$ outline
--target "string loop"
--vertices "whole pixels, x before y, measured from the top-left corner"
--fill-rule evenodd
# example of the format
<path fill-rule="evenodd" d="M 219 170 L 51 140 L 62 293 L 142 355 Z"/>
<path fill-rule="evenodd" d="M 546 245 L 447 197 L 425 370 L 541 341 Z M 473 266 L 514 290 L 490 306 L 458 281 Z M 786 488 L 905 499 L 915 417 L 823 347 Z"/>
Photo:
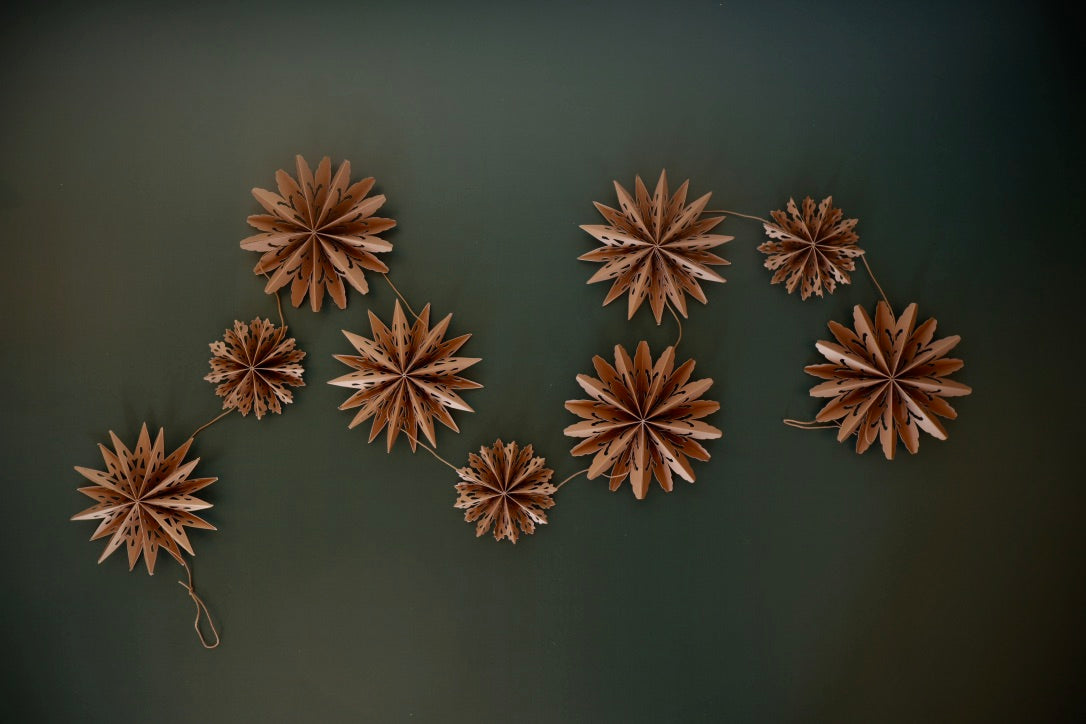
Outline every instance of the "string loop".
<path fill-rule="evenodd" d="M 204 602 L 195 591 L 192 572 L 186 561 L 182 560 L 181 564 L 187 573 L 188 583 L 179 579 L 178 584 L 185 588 L 196 607 L 196 616 L 194 620 L 194 629 L 203 647 L 210 650 L 218 647 L 221 641 L 208 608 Z M 200 620 L 205 616 L 214 638 L 214 643 L 209 645 L 200 628 Z"/>

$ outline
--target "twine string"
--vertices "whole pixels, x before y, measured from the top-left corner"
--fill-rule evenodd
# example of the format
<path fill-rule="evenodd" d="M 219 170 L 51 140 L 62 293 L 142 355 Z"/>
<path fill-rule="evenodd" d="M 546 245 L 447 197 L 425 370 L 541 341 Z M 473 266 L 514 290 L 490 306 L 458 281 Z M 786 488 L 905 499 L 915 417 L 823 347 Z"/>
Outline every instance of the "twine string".
<path fill-rule="evenodd" d="M 281 301 L 280 289 L 275 291 L 276 301 L 280 323 L 280 327 L 285 328 L 286 326 Z M 262 272 L 266 279 L 270 282 L 270 278 L 266 272 Z"/>
<path fill-rule="evenodd" d="M 281 296 L 279 290 L 277 290 L 275 295 L 276 299 L 277 308 L 280 321 L 280 328 L 286 329 L 285 319 L 283 313 L 281 302 Z"/>
<path fill-rule="evenodd" d="M 772 223 L 761 217 L 741 213 L 728 210 L 706 210 L 701 213 L 713 213 L 737 216 L 748 219 L 758 221 L 764 224 Z"/>
<path fill-rule="evenodd" d="M 419 315 L 415 313 L 411 306 L 404 296 L 393 283 L 387 273 L 382 273 L 382 276 L 398 297 L 403 303 L 411 314 L 418 320 L 419 319 Z"/>
<path fill-rule="evenodd" d="M 872 281 L 880 294 L 887 305 L 892 307 L 884 291 L 873 273 L 871 268 L 867 260 L 867 256 L 866 253 L 859 256 L 866 269 Z"/>
<path fill-rule="evenodd" d="M 803 421 L 786 418 L 782 420 L 785 425 L 799 429 L 807 430 L 826 429 L 834 429 L 840 426 L 833 424 L 821 424 L 816 421 Z"/>
<path fill-rule="evenodd" d="M 220 643 L 220 637 L 208 608 L 204 602 L 196 592 L 194 588 L 192 570 L 183 559 L 181 563 L 187 574 L 188 582 L 179 579 L 178 584 L 185 588 L 196 607 L 196 616 L 194 620 L 194 629 L 198 638 L 205 649 L 216 649 Z M 214 644 L 209 644 L 201 631 L 200 622 L 205 616 L 214 638 Z"/>
<path fill-rule="evenodd" d="M 590 468 L 584 469 L 574 473 L 568 477 L 556 486 L 556 490 L 578 476 L 589 472 Z M 606 477 L 611 480 L 618 478 L 627 476 L 629 472 L 621 474 L 602 473 L 604 477 Z"/>
<path fill-rule="evenodd" d="M 428 451 L 431 455 L 454 471 L 458 471 L 460 469 L 441 456 L 432 448 L 420 441 L 417 442 L 418 446 Z"/>
<path fill-rule="evenodd" d="M 575 478 L 579 476 L 588 472 L 590 468 L 585 468 L 574 473 L 569 476 L 555 486 L 556 491 L 569 482 Z"/>
<path fill-rule="evenodd" d="M 197 428 L 189 437 L 190 439 L 194 439 L 199 433 L 224 417 L 232 413 L 237 408 L 232 408 L 221 413 L 212 419 Z"/>
<path fill-rule="evenodd" d="M 674 318 L 678 327 L 678 333 L 677 338 L 672 347 L 676 349 L 681 341 L 683 336 L 683 330 L 682 321 L 672 306 L 668 303 L 667 308 Z"/>

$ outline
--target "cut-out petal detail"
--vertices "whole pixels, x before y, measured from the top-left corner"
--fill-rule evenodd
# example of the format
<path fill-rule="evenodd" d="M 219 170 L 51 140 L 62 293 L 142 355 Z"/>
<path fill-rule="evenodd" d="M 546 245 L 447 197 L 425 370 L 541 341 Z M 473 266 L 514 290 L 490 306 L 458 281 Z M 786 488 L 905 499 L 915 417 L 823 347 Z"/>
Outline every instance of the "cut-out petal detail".
<path fill-rule="evenodd" d="M 254 269 L 256 275 L 271 274 L 264 291 L 272 293 L 289 284 L 291 288 L 291 303 L 297 308 L 308 295 L 312 311 L 320 311 L 326 292 L 340 309 L 346 308 L 346 284 L 363 294 L 369 292 L 364 270 L 382 273 L 389 269 L 373 254 L 391 251 L 392 244 L 376 235 L 395 227 L 395 220 L 373 216 L 386 200 L 383 195 L 367 196 L 375 181 L 371 178 L 350 185 L 350 162 L 344 161 L 333 176 L 329 157 L 322 158 L 315 174 L 301 155 L 296 157 L 297 180 L 282 169 L 275 175 L 280 194 L 257 188 L 252 189 L 253 196 L 268 213 L 249 216 L 248 223 L 260 232 L 241 241 L 241 248 L 264 254 Z"/>
<path fill-rule="evenodd" d="M 805 368 L 806 373 L 824 380 L 810 389 L 810 396 L 829 399 L 816 416 L 816 421 L 837 423 L 839 442 L 855 435 L 857 453 L 864 453 L 877 439 L 886 459 L 894 459 L 898 438 L 911 454 L 918 451 L 920 429 L 939 439 L 946 439 L 947 433 L 939 418 L 954 419 L 958 414 L 943 398 L 964 396 L 972 393 L 971 387 L 948 378 L 963 366 L 961 360 L 944 357 L 961 341 L 957 335 L 933 340 L 937 321 L 929 319 L 917 327 L 917 304 L 910 304 L 898 318 L 885 301 L 879 301 L 873 319 L 860 305 L 853 309 L 854 330 L 832 321 L 828 325 L 837 343 L 821 340 L 815 347 L 830 363 L 811 365 Z"/>
<path fill-rule="evenodd" d="M 152 444 L 146 423 L 141 428 L 136 445 L 130 451 L 113 432 L 109 433 L 114 450 L 99 446 L 107 468 L 106 472 L 76 467 L 76 471 L 97 485 L 77 489 L 95 501 L 95 505 L 73 516 L 71 520 L 100 520 L 91 540 L 110 538 L 100 557 L 100 563 L 121 547 L 126 549 L 130 571 L 142 555 L 149 573 L 153 575 L 159 548 L 163 548 L 179 562 L 183 564 L 182 551 L 193 554 L 193 547 L 183 528 L 190 527 L 213 530 L 214 526 L 190 512 L 210 508 L 211 504 L 195 496 L 195 492 L 215 482 L 217 478 L 189 478 L 200 459 L 183 460 L 192 442 L 191 437 L 167 457 L 164 453 L 164 432 L 160 429 Z"/>
<path fill-rule="evenodd" d="M 689 482 L 695 481 L 687 456 L 706 461 L 710 457 L 697 441 L 722 437 L 722 431 L 701 420 L 719 409 L 718 403 L 700 398 L 712 385 L 712 379 L 689 380 L 695 363 L 691 359 L 675 368 L 674 347 L 668 347 L 654 362 L 647 343 L 642 341 L 632 356 L 621 346 L 616 346 L 614 366 L 597 356 L 592 362 L 600 379 L 578 374 L 577 381 L 593 399 L 566 401 L 566 408 L 583 420 L 565 428 L 565 435 L 582 439 L 570 452 L 575 456 L 594 454 L 588 473 L 589 480 L 605 475 L 609 478 L 611 490 L 615 490 L 628 478 L 636 498 L 645 498 L 653 477 L 667 493 L 673 489 L 673 472 Z"/>
<path fill-rule="evenodd" d="M 431 445 L 435 445 L 434 419 L 453 430 L 457 428 L 448 410 L 473 411 L 455 390 L 478 389 L 480 384 L 460 375 L 481 359 L 453 356 L 471 335 L 464 335 L 448 340 L 444 338 L 451 319 L 449 314 L 431 329 L 430 324 L 430 306 L 426 305 L 412 324 L 397 299 L 394 308 L 391 326 L 387 326 L 370 311 L 371 339 L 344 330 L 344 334 L 358 355 L 333 355 L 336 359 L 352 368 L 351 372 L 331 380 L 329 384 L 358 390 L 339 407 L 344 410 L 358 409 L 348 427 L 352 428 L 373 417 L 370 442 L 388 425 L 386 448 L 390 451 L 400 432 L 405 433 L 410 447 L 415 450 L 421 433 Z"/>
<path fill-rule="evenodd" d="M 707 233 L 725 217 L 703 215 L 711 194 L 707 194 L 686 206 L 689 182 L 684 182 L 673 196 L 669 194 L 666 172 L 662 172 L 652 195 L 639 176 L 635 180 L 635 194 L 631 196 L 617 181 L 615 187 L 621 211 L 598 203 L 594 204 L 608 224 L 580 226 L 603 246 L 578 257 L 583 260 L 604 264 L 587 282 L 614 281 L 604 301 L 605 306 L 628 292 L 627 311 L 630 319 L 647 299 L 657 324 L 662 322 L 664 311 L 669 306 L 683 316 L 687 316 L 685 293 L 703 303 L 707 301 L 696 280 L 722 282 L 726 280 L 710 267 L 730 263 L 707 250 L 732 240 L 731 236 Z"/>

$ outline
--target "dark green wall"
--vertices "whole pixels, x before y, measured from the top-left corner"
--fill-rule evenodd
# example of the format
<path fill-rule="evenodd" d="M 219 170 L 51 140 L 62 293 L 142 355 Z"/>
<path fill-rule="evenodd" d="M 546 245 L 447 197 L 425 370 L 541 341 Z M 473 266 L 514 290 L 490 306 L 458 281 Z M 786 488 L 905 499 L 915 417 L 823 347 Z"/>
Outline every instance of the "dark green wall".
<path fill-rule="evenodd" d="M 0 548 L 4 718 L 61 721 L 1060 721 L 1083 717 L 1082 370 L 1082 156 L 1070 19 L 1027 3 L 705 3 L 268 3 L 60 6 L 8 15 L 3 28 L 0 212 L 4 344 L 3 473 L 7 513 Z M 515 547 L 477 538 L 454 508 L 451 474 L 427 455 L 370 444 L 336 407 L 345 394 L 324 383 L 344 370 L 330 355 L 349 351 L 339 329 L 364 331 L 367 308 L 388 317 L 394 297 L 382 284 L 341 311 L 287 310 L 292 331 L 307 353 L 307 385 L 282 418 L 227 418 L 197 439 L 217 533 L 195 533 L 197 582 L 223 630 L 222 648 L 205 653 L 191 635 L 192 608 L 168 559 L 153 578 L 127 569 L 119 554 L 98 567 L 92 524 L 67 522 L 84 504 L 72 465 L 94 466 L 109 428 L 132 440 L 145 419 L 177 441 L 219 409 L 206 375 L 208 346 L 232 320 L 275 313 L 237 240 L 246 235 L 252 185 L 268 186 L 297 153 L 351 160 L 358 173 L 374 175 L 395 219 L 391 274 L 411 301 L 454 314 L 453 331 L 475 333 L 464 353 L 482 357 L 460 435 L 440 433 L 440 451 L 454 462 L 498 436 L 535 444 L 562 477 L 580 467 L 561 431 L 573 418 L 562 407 L 593 355 L 646 338 L 659 350 L 676 333 L 670 319 L 657 329 L 646 310 L 627 323 L 623 303 L 601 309 L 604 287 L 584 285 L 593 267 L 575 258 L 593 245 L 577 224 L 597 223 L 591 201 L 613 199 L 612 180 L 667 171 L 724 207 L 762 216 L 794 195 L 831 195 L 852 216 L 880 280 L 899 308 L 911 300 L 961 342 L 962 381 L 974 386 L 944 444 L 926 436 L 916 457 L 858 456 L 828 433 L 783 428 L 780 418 L 813 416 L 806 365 L 827 322 L 877 298 L 865 275 L 827 300 L 803 303 L 767 283 L 756 223 L 729 218 L 728 281 L 692 310 L 680 351 L 713 379 L 723 436 L 693 484 L 640 501 L 581 479 L 562 489 L 548 526 Z"/>

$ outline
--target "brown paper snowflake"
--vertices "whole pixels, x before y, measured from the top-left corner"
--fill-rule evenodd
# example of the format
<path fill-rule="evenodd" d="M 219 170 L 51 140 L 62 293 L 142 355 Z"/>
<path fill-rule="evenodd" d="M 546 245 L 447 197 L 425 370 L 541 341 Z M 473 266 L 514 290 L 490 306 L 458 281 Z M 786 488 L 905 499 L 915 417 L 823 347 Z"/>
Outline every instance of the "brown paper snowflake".
<path fill-rule="evenodd" d="M 369 437 L 371 443 L 387 425 L 387 448 L 389 452 L 401 430 L 407 435 L 411 449 L 415 451 L 420 429 L 431 445 L 435 445 L 434 418 L 455 431 L 459 431 L 447 408 L 471 412 L 472 408 L 457 394 L 456 390 L 477 389 L 483 385 L 460 376 L 461 372 L 478 362 L 479 358 L 455 357 L 454 353 L 470 338 L 470 334 L 444 340 L 452 315 L 448 315 L 431 329 L 429 325 L 430 306 L 426 305 L 413 325 L 409 325 L 398 300 L 395 305 L 391 329 L 369 311 L 373 339 L 369 339 L 344 330 L 344 334 L 359 354 L 333 356 L 355 370 L 333 380 L 329 384 L 357 390 L 338 409 L 361 408 L 349 425 L 350 429 L 370 418 L 374 418 Z"/>
<path fill-rule="evenodd" d="M 99 564 L 123 544 L 126 548 L 131 571 L 142 553 L 149 574 L 153 574 L 159 547 L 183 564 L 182 551 L 195 555 L 184 527 L 215 530 L 214 526 L 191 512 L 213 507 L 193 494 L 214 482 L 218 478 L 189 478 L 200 458 L 184 461 L 192 442 L 191 437 L 167 457 L 164 452 L 164 433 L 161 428 L 152 444 L 144 422 L 134 449 L 130 450 L 110 431 L 113 450 L 99 444 L 106 467 L 105 472 L 76 466 L 78 473 L 95 485 L 78 490 L 96 501 L 95 505 L 73 516 L 71 520 L 101 520 L 90 540 L 111 536 L 99 560 Z"/>
<path fill-rule="evenodd" d="M 654 193 L 651 197 L 640 177 L 635 178 L 635 198 L 616 181 L 615 186 L 621 211 L 596 202 L 596 207 L 609 224 L 603 225 L 581 225 L 583 229 L 602 243 L 601 247 L 580 256 L 581 260 L 604 263 L 602 267 L 588 280 L 589 284 L 606 280 L 615 280 L 604 301 L 605 306 L 628 291 L 628 319 L 632 316 L 647 297 L 657 323 L 661 322 L 665 306 L 669 305 L 685 317 L 687 313 L 685 295 L 689 294 L 703 304 L 708 301 L 697 280 L 725 282 L 711 267 L 730 263 L 707 250 L 729 241 L 735 237 L 707 233 L 723 220 L 723 216 L 701 218 L 712 193 L 708 193 L 687 205 L 686 200 L 689 181 L 685 181 L 673 196 L 669 196 L 666 172 L 662 172 Z"/>
<path fill-rule="evenodd" d="M 476 536 L 481 536 L 493 527 L 494 538 L 499 541 L 506 537 L 515 544 L 518 538 L 518 527 L 525 535 L 534 533 L 536 524 L 545 525 L 547 521 L 544 511 L 555 505 L 552 496 L 558 489 L 550 482 L 554 471 L 546 467 L 544 457 L 533 457 L 533 449 L 531 445 L 520 448 L 514 441 L 505 446 L 499 438 L 491 447 L 482 446 L 478 455 L 469 453 L 469 465 L 457 471 L 462 482 L 455 485 L 459 495 L 454 507 L 466 510 L 464 518 L 466 522 L 477 521 Z"/>
<path fill-rule="evenodd" d="M 953 419 L 958 415 L 944 398 L 969 395 L 972 388 L 946 377 L 963 367 L 963 361 L 944 356 L 961 341 L 957 335 L 934 340 L 936 321 L 933 317 L 914 329 L 917 317 L 917 304 L 910 304 L 896 320 L 889 305 L 879 301 L 874 323 L 862 306 L 854 307 L 854 331 L 831 320 L 828 326 L 838 343 L 819 341 L 815 347 L 831 363 L 806 366 L 806 373 L 827 380 L 809 390 L 812 396 L 832 398 L 817 415 L 816 421 L 839 423 L 838 442 L 856 434 L 856 452 L 863 453 L 878 437 L 887 460 L 894 458 L 898 436 L 911 454 L 918 451 L 920 429 L 943 441 L 948 436 L 938 417 Z"/>
<path fill-rule="evenodd" d="M 350 185 L 350 162 L 344 161 L 332 177 L 330 158 L 323 158 L 314 174 L 301 155 L 296 158 L 297 180 L 281 169 L 276 174 L 279 194 L 254 187 L 252 194 L 268 213 L 248 217 L 248 223 L 261 232 L 241 241 L 241 248 L 263 253 L 253 272 L 258 275 L 271 274 L 264 291 L 271 294 L 290 283 L 291 303 L 297 308 L 308 293 L 312 310 L 320 311 L 326 290 L 340 309 L 346 306 L 346 282 L 363 295 L 369 291 L 364 269 L 384 274 L 389 269 L 374 254 L 391 251 L 392 244 L 376 235 L 395 227 L 393 219 L 372 216 L 385 202 L 385 195 L 366 197 L 374 184 L 372 176 Z"/>
<path fill-rule="evenodd" d="M 598 355 L 592 360 L 599 379 L 583 374 L 577 376 L 577 382 L 593 399 L 566 401 L 565 408 L 585 420 L 565 428 L 566 436 L 587 438 L 570 451 L 575 456 L 595 454 L 587 476 L 592 479 L 606 473 L 610 479 L 610 490 L 615 491 L 628 476 L 637 499 L 645 498 L 652 476 L 667 493 L 673 489 L 672 471 L 691 483 L 696 479 L 688 458 L 705 461 L 711 456 L 697 441 L 722 437 L 722 431 L 700 420 L 720 409 L 718 403 L 699 399 L 712 385 L 712 379 L 689 381 L 695 364 L 691 359 L 675 370 L 675 349 L 669 346 L 654 364 L 647 343 L 641 341 L 632 360 L 623 346 L 616 346 L 614 367 Z"/>
<path fill-rule="evenodd" d="M 304 370 L 300 362 L 305 356 L 304 352 L 295 348 L 295 339 L 286 337 L 286 327 L 278 327 L 268 320 L 258 317 L 248 324 L 235 320 L 233 329 L 227 329 L 222 340 L 210 343 L 210 349 L 215 356 L 209 361 L 212 372 L 203 378 L 212 383 L 219 383 L 215 390 L 217 395 L 223 398 L 223 410 L 236 409 L 246 416 L 252 408 L 258 420 L 268 412 L 282 413 L 281 404 L 292 403 L 292 393 L 287 387 L 304 387 L 302 378 Z"/>
<path fill-rule="evenodd" d="M 815 211 L 814 201 L 809 197 L 804 199 L 801 213 L 792 198 L 787 205 L 788 214 L 780 210 L 772 211 L 771 215 L 776 223 L 764 223 L 765 234 L 772 240 L 760 244 L 758 250 L 769 256 L 763 264 L 767 269 L 775 271 L 770 284 L 784 283 L 788 293 L 792 293 L 799 285 L 801 297 L 804 301 L 812 294 L 823 297 L 823 287 L 832 294 L 838 284 L 850 284 L 848 272 L 855 271 L 855 259 L 865 253 L 856 244 L 859 237 L 853 230 L 858 219 L 842 219 L 844 212 L 832 206 L 832 196 L 823 200 Z"/>

